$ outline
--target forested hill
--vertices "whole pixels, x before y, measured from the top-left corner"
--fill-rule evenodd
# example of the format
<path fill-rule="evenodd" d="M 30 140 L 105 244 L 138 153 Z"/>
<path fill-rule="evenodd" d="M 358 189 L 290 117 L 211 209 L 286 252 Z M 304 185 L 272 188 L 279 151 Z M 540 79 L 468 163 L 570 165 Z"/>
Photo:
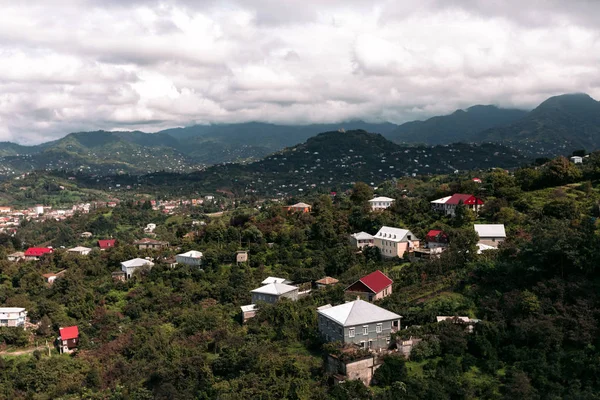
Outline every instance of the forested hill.
<path fill-rule="evenodd" d="M 322 133 L 297 146 L 290 147 L 254 163 L 216 165 L 205 170 L 187 174 L 152 174 L 134 178 L 136 182 L 161 188 L 173 186 L 206 190 L 228 190 L 240 195 L 250 193 L 273 196 L 295 195 L 308 192 L 313 189 L 340 190 L 348 188 L 356 181 L 364 181 L 374 185 L 384 181 L 407 176 L 441 173 L 446 174 L 459 170 L 478 170 L 496 167 L 511 168 L 525 164 L 528 160 L 510 148 L 492 144 L 457 144 L 430 147 L 426 146 L 408 147 L 392 143 L 381 135 L 357 130 L 348 132 L 336 131 Z M 115 177 L 122 184 L 128 184 L 128 176 Z"/>
<path fill-rule="evenodd" d="M 433 117 L 424 121 L 413 121 L 402 124 L 388 135 L 389 139 L 399 143 L 418 143 L 431 145 L 446 144 L 464 141 L 470 142 L 478 141 L 475 135 L 487 129 L 508 125 L 527 115 L 527 111 L 516 109 L 505 109 L 490 105 L 478 105 L 470 107 L 465 110 L 458 110 L 449 115 Z"/>
<path fill-rule="evenodd" d="M 586 94 L 571 94 L 552 97 L 542 103 L 523 118 L 507 126 L 490 129 L 472 138 L 478 140 L 486 140 L 505 143 L 511 146 L 517 147 L 522 151 L 533 156 L 542 156 L 566 154 L 578 149 L 595 150 L 600 149 L 600 103 Z"/>

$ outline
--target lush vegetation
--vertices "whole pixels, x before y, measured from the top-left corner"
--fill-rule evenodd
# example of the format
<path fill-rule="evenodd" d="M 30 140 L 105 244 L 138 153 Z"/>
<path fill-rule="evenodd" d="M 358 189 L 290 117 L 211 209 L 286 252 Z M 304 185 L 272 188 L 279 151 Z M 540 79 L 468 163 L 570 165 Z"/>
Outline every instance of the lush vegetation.
<path fill-rule="evenodd" d="M 24 224 L 15 237 L 0 236 L 1 257 L 26 244 L 52 243 L 56 247 L 87 243 L 78 238 L 80 231 L 92 231 L 98 237 L 112 234 L 120 240 L 116 248 L 103 252 L 96 250 L 86 257 L 74 257 L 60 250 L 38 262 L 0 262 L 0 302 L 7 306 L 26 306 L 33 321 L 40 323 L 33 338 L 20 331 L 0 331 L 0 337 L 9 349 L 54 339 L 60 326 L 77 324 L 81 332 L 80 350 L 72 356 L 38 351 L 25 356 L 0 358 L 0 397 L 19 399 L 130 399 L 213 399 L 312 399 L 598 399 L 600 276 L 599 272 L 600 236 L 598 232 L 600 156 L 592 155 L 581 168 L 561 158 L 509 174 L 500 169 L 482 175 L 483 184 L 474 183 L 468 175 L 435 176 L 424 179 L 406 178 L 381 185 L 376 193 L 396 198 L 394 206 L 382 213 L 370 213 L 366 202 L 374 194 L 368 185 L 356 183 L 350 192 L 304 198 L 314 206 L 311 214 L 288 214 L 278 203 L 256 203 L 252 196 L 238 200 L 235 208 L 219 218 L 207 218 L 201 209 L 191 208 L 179 215 L 167 216 L 151 210 L 148 203 L 125 202 L 111 211 L 101 209 L 61 222 L 52 221 Z M 359 381 L 332 386 L 323 367 L 324 345 L 317 332 L 315 307 L 344 302 L 343 286 L 378 268 L 394 278 L 394 293 L 378 304 L 405 317 L 399 338 L 422 337 L 408 361 L 391 354 L 377 371 L 372 388 L 366 388 Z M 373 233 L 383 224 L 409 228 L 420 238 L 430 229 L 443 229 L 451 235 L 451 247 L 437 260 L 409 263 L 399 259 L 383 260 L 375 248 L 359 253 L 348 245 L 347 234 L 362 230 Z M 342 281 L 337 287 L 315 292 L 297 302 L 285 301 L 263 308 L 245 325 L 241 324 L 239 306 L 250 303 L 250 293 L 267 275 L 280 276 L 301 284 L 330 275 Z M 430 211 L 429 200 L 456 192 L 476 193 L 487 202 L 479 217 L 462 208 L 453 220 Z M 477 255 L 472 224 L 476 221 L 506 223 L 509 239 L 500 249 Z M 113 282 L 111 275 L 123 260 L 139 256 L 155 257 L 157 266 L 126 282 Z M 159 252 L 139 251 L 129 244 L 149 222 L 157 223 L 157 237 L 171 242 L 171 248 Z M 205 253 L 203 269 L 181 266 L 171 269 L 161 259 L 192 248 Z M 435 322 L 435 315 L 462 315 L 481 320 L 470 334 L 459 324 Z M 251 251 L 248 265 L 235 265 L 234 252 L 242 247 Z M 41 274 L 68 269 L 51 287 L 44 282 Z M 191 225 L 194 218 L 206 221 L 206 225 Z"/>

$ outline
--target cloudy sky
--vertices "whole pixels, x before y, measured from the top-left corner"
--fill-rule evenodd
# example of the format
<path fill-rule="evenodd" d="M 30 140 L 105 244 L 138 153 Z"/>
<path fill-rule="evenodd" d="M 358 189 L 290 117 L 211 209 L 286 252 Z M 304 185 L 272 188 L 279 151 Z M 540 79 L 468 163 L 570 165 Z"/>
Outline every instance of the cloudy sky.
<path fill-rule="evenodd" d="M 259 121 L 282 123 L 338 122 L 350 119 L 399 122 L 445 113 L 474 104 L 495 104 L 506 107 L 531 108 L 549 96 L 569 92 L 585 92 L 600 99 L 600 0 L 432 0 L 408 1 L 346 0 L 252 0 L 230 1 L 188 0 L 141 1 L 131 0 L 30 0 L 26 1 L 0 0 L 0 139 L 31 144 L 53 139 L 74 131 L 104 129 L 137 129 L 148 131 L 200 123 Z"/>

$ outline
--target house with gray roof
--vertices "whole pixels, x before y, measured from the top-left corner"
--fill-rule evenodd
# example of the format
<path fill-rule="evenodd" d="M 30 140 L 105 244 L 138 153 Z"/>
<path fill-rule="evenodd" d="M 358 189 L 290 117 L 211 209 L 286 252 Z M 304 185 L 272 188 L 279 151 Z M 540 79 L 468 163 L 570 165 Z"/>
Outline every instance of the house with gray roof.
<path fill-rule="evenodd" d="M 352 246 L 358 248 L 358 249 L 362 249 L 365 247 L 374 245 L 374 236 L 371 235 L 365 232 L 358 232 L 360 233 L 355 233 L 350 235 L 350 242 Z"/>
<path fill-rule="evenodd" d="M 252 299 L 252 303 L 255 304 L 258 302 L 274 303 L 283 298 L 287 298 L 291 300 L 298 300 L 298 287 L 286 284 L 285 283 L 273 282 L 251 291 Z"/>
<path fill-rule="evenodd" d="M 328 342 L 336 341 L 356 344 L 361 347 L 377 350 L 389 348 L 391 333 L 400 329 L 401 316 L 370 303 L 362 300 L 356 300 L 333 307 L 329 306 L 322 306 L 317 310 L 319 331 Z"/>
<path fill-rule="evenodd" d="M 495 248 L 506 239 L 506 235 L 505 228 L 504 224 L 474 224 L 474 229 L 479 236 L 479 244 L 482 244 L 494 247 Z"/>
<path fill-rule="evenodd" d="M 151 269 L 154 265 L 154 263 L 148 260 L 140 258 L 135 258 L 127 261 L 121 262 L 121 269 L 126 275 L 127 280 L 132 277 L 133 273 L 137 270 L 141 268 L 146 268 Z"/>
<path fill-rule="evenodd" d="M 382 256 L 390 258 L 397 257 L 402 258 L 406 252 L 411 253 L 416 249 L 420 247 L 420 241 L 410 230 L 384 226 L 383 226 L 374 237 L 374 246 L 379 248 Z"/>

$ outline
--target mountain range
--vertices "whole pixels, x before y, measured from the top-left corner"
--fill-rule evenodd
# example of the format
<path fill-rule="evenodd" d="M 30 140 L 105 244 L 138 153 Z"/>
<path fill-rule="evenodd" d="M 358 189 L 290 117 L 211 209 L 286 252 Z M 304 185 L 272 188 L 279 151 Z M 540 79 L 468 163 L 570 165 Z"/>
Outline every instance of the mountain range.
<path fill-rule="evenodd" d="M 513 168 L 524 164 L 528 160 L 516 151 L 501 145 L 489 143 L 480 145 L 463 143 L 433 146 L 410 146 L 395 144 L 379 134 L 369 133 L 363 130 L 325 132 L 309 138 L 306 142 L 287 148 L 254 162 L 220 164 L 189 173 L 174 173 L 162 172 L 136 176 L 125 174 L 100 179 L 82 174 L 77 174 L 77 182 L 93 189 L 104 189 L 108 186 L 115 187 L 117 183 L 122 187 L 140 185 L 154 192 L 165 190 L 185 190 L 189 192 L 232 192 L 239 195 L 257 194 L 277 197 L 302 194 L 312 190 L 345 190 L 357 181 L 363 181 L 375 186 L 384 181 L 408 176 L 428 174 L 447 174 L 459 170 L 480 170 L 494 167 Z"/>
<path fill-rule="evenodd" d="M 51 170 L 60 169 L 90 172 L 100 174 L 113 174 L 122 172 L 140 174 L 161 170 L 172 172 L 190 172 L 215 164 L 258 160 L 281 149 L 301 143 L 321 132 L 344 130 L 361 130 L 378 133 L 396 143 L 408 145 L 442 145 L 459 142 L 472 143 L 497 142 L 513 148 L 530 158 L 566 154 L 579 149 L 594 150 L 600 148 L 600 103 L 585 94 L 569 94 L 549 98 L 531 111 L 477 105 L 448 115 L 396 125 L 391 123 L 374 124 L 361 121 L 353 121 L 336 124 L 282 125 L 254 122 L 234 124 L 201 125 L 164 130 L 156 133 L 132 132 L 108 132 L 104 131 L 72 133 L 60 139 L 34 146 L 25 146 L 8 142 L 0 143 L 0 176 L 8 176 L 35 169 Z"/>

